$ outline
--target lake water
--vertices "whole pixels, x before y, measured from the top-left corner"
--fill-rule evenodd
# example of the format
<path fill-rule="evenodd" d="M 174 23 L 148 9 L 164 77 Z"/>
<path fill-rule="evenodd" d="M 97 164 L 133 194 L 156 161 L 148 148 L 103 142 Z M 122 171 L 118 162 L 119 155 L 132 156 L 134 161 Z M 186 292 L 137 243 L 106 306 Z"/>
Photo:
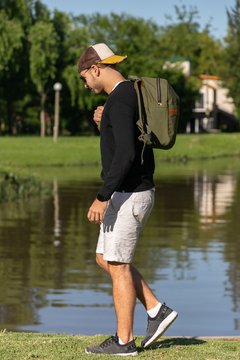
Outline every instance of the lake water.
<path fill-rule="evenodd" d="M 53 190 L 52 195 L 20 202 L 0 205 L 0 328 L 16 331 L 30 331 L 93 335 L 100 333 L 111 334 L 115 332 L 115 317 L 111 294 L 111 285 L 109 279 L 95 264 L 95 246 L 99 227 L 86 221 L 86 213 L 100 185 L 95 169 L 77 168 L 61 168 L 59 169 L 41 169 L 42 177 L 50 182 Z M 227 159 L 225 160 L 186 165 L 158 165 L 158 172 L 156 178 L 156 197 L 154 209 L 141 237 L 136 253 L 134 262 L 157 295 L 160 301 L 165 302 L 179 312 L 179 317 L 165 334 L 173 336 L 227 336 L 240 335 L 240 159 Z M 136 335 L 144 335 L 146 327 L 146 314 L 141 304 L 137 302 L 134 327 Z"/>

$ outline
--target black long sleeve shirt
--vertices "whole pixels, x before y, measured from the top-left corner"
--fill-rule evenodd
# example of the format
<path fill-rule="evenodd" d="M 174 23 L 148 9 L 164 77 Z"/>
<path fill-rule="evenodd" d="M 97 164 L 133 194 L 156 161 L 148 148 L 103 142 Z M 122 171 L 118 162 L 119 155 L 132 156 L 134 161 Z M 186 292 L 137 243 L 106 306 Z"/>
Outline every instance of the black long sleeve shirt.
<path fill-rule="evenodd" d="M 98 195 L 99 200 L 103 201 L 108 200 L 115 191 L 136 192 L 147 190 L 154 186 L 153 180 L 154 166 L 154 156 L 151 148 L 146 147 L 143 153 L 143 165 L 141 162 L 143 143 L 137 139 L 140 134 L 136 123 L 138 119 L 138 109 L 137 96 L 132 82 L 128 81 L 124 81 L 117 85 L 115 89 L 110 94 L 106 102 L 102 116 L 100 136 L 100 143 L 102 166 L 102 174 L 103 184 Z"/>

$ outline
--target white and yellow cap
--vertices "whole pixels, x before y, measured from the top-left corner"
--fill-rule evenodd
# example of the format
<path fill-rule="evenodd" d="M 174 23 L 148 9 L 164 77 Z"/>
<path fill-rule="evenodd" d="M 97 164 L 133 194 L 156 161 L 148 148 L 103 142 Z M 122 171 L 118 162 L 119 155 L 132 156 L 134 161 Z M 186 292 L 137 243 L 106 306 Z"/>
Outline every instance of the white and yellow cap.
<path fill-rule="evenodd" d="M 92 65 L 97 64 L 104 64 L 108 65 L 120 63 L 121 62 L 127 58 L 127 54 L 123 56 L 114 54 L 112 50 L 104 43 L 100 43 L 91 46 L 86 49 L 81 56 L 78 63 L 78 68 L 79 72 L 90 68 Z"/>

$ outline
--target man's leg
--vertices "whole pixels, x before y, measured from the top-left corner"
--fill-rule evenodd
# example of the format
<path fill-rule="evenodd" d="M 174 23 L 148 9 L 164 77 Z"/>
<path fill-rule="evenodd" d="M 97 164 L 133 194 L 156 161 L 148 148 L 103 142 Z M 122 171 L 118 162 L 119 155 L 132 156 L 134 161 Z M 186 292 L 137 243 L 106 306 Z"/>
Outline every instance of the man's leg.
<path fill-rule="evenodd" d="M 129 341 L 125 339 L 132 339 L 133 316 L 136 297 L 140 300 L 148 312 L 148 326 L 146 335 L 142 343 L 142 347 L 147 347 L 161 336 L 178 316 L 177 312 L 171 309 L 164 304 L 161 304 L 157 299 L 140 274 L 131 264 L 120 264 L 115 262 L 115 268 L 111 264 L 104 260 L 102 254 L 97 254 L 96 258 L 98 265 L 111 275 L 113 283 L 113 289 L 114 303 L 117 316 L 118 326 L 118 335 L 123 342 Z M 123 268 L 121 265 L 126 265 L 124 272 L 127 271 L 123 277 Z M 126 307 L 127 301 L 130 301 L 130 308 Z M 133 286 L 136 294 L 131 290 Z M 116 264 L 119 264 L 119 269 L 116 268 Z M 130 298 L 127 297 L 130 293 Z"/>
<path fill-rule="evenodd" d="M 115 193 L 110 202 L 104 217 L 104 222 L 101 226 L 96 252 L 98 265 L 108 272 L 112 279 L 114 303 L 117 317 L 118 331 L 118 335 L 123 343 L 132 338 L 133 317 L 136 299 L 137 296 L 147 310 L 148 316 L 148 324 L 146 336 L 142 343 L 145 348 L 160 336 L 167 328 L 173 320 L 173 311 L 164 304 L 160 303 L 150 289 L 138 271 L 131 264 L 137 242 L 141 231 L 151 211 L 154 197 L 154 191 L 147 191 L 133 194 L 125 193 Z M 118 341 L 116 336 L 113 342 Z M 103 252 L 106 262 L 103 258 Z M 119 343 L 121 347 L 121 340 Z"/>
<path fill-rule="evenodd" d="M 140 301 L 146 309 L 147 311 L 155 307 L 159 302 L 145 281 L 142 276 L 138 271 L 138 270 L 131 265 L 129 265 L 131 270 L 132 275 L 132 279 L 134 284 L 136 296 Z M 103 255 L 97 253 L 96 256 L 96 261 L 98 265 L 108 273 L 109 273 L 109 266 L 108 262 L 103 259 Z"/>
<path fill-rule="evenodd" d="M 143 278 L 142 276 L 135 267 L 131 266 L 131 269 L 135 287 L 137 297 L 146 309 L 147 311 L 155 307 L 159 302 L 158 300 Z"/>
<path fill-rule="evenodd" d="M 113 286 L 113 298 L 117 321 L 117 334 L 123 343 L 127 343 L 133 340 L 133 322 L 134 312 L 136 301 L 136 293 L 131 270 L 130 264 L 121 263 L 113 262 L 109 262 L 109 273 L 111 277 Z"/>
<path fill-rule="evenodd" d="M 101 255 L 97 254 L 97 262 L 104 270 L 108 272 L 112 280 L 113 288 L 113 297 L 117 320 L 117 336 L 112 336 L 99 345 L 88 347 L 85 350 L 86 353 L 95 354 L 110 354 L 126 356 L 134 356 L 138 354 L 135 342 L 133 338 L 133 318 L 136 299 L 136 293 L 131 270 L 130 264 L 114 262 L 104 262 Z"/>

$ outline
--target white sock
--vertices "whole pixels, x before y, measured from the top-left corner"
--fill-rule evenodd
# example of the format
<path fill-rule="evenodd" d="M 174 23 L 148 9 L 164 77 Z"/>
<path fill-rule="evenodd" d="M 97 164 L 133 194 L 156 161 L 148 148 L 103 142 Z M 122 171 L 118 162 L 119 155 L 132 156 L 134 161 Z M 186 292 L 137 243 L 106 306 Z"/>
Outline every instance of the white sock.
<path fill-rule="evenodd" d="M 152 318 L 154 318 L 158 313 L 162 304 L 159 302 L 155 307 L 147 311 L 148 315 Z"/>
<path fill-rule="evenodd" d="M 125 345 L 125 343 L 119 338 L 121 337 L 118 337 L 118 341 L 120 345 Z"/>

